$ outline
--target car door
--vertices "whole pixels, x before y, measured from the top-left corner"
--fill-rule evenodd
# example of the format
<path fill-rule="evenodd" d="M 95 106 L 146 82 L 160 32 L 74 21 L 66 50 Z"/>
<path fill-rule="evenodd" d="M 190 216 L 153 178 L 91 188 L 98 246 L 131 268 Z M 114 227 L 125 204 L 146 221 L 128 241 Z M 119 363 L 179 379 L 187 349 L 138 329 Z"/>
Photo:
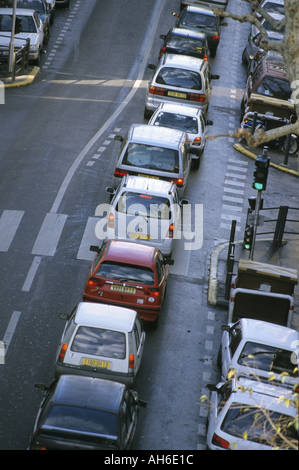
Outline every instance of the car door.
<path fill-rule="evenodd" d="M 135 347 L 136 354 L 135 363 L 135 369 L 134 373 L 136 377 L 139 370 L 143 355 L 144 349 L 145 338 L 145 334 L 143 326 L 139 317 L 137 315 L 136 318 L 133 330 L 133 340 Z"/>

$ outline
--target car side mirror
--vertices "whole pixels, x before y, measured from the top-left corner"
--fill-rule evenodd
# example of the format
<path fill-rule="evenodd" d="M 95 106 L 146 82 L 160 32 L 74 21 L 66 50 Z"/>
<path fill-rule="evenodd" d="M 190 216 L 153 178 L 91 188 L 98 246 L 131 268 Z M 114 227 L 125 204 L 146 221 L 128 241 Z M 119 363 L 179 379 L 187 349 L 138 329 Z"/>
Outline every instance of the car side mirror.
<path fill-rule="evenodd" d="M 220 76 L 218 75 L 211 75 L 211 79 L 214 80 L 219 80 L 220 78 Z"/>
<path fill-rule="evenodd" d="M 165 258 L 164 261 L 164 263 L 162 264 L 167 265 L 174 265 L 174 260 L 170 258 Z"/>
<path fill-rule="evenodd" d="M 141 407 L 142 407 L 146 408 L 147 406 L 147 402 L 144 401 L 139 399 L 138 401 L 138 405 Z"/>
<path fill-rule="evenodd" d="M 210 391 L 213 392 L 218 392 L 218 387 L 217 389 L 216 385 L 212 384 L 207 384 L 206 388 Z"/>
<path fill-rule="evenodd" d="M 230 326 L 228 325 L 222 325 L 221 328 L 222 331 L 228 331 L 229 333 L 230 329 Z"/>
<path fill-rule="evenodd" d="M 172 16 L 179 17 L 179 16 L 176 12 L 172 12 Z"/>
<path fill-rule="evenodd" d="M 111 187 L 107 187 L 106 190 L 107 193 L 113 195 L 115 194 L 115 188 Z"/>
<path fill-rule="evenodd" d="M 70 316 L 71 315 L 65 314 L 60 314 L 59 317 L 60 319 L 65 320 L 69 320 Z"/>
<path fill-rule="evenodd" d="M 167 35 L 160 35 L 159 38 L 163 40 L 165 40 L 166 36 Z"/>
<path fill-rule="evenodd" d="M 34 389 L 38 390 L 45 391 L 48 389 L 44 384 L 38 383 L 34 385 Z"/>
<path fill-rule="evenodd" d="M 213 121 L 209 120 L 207 120 L 206 123 L 207 126 L 212 126 L 213 125 Z"/>
<path fill-rule="evenodd" d="M 120 135 L 116 135 L 115 137 L 114 135 L 114 140 L 118 141 L 123 142 L 124 138 Z"/>
<path fill-rule="evenodd" d="M 147 67 L 152 70 L 156 70 L 156 66 L 153 64 L 148 64 L 148 66 Z"/>
<path fill-rule="evenodd" d="M 225 26 L 224 27 L 228 26 L 228 23 L 222 23 L 221 26 Z"/>
<path fill-rule="evenodd" d="M 180 203 L 179 204 L 180 206 L 184 205 L 188 205 L 189 204 L 189 200 L 185 199 L 181 199 Z"/>
<path fill-rule="evenodd" d="M 92 245 L 91 247 L 90 245 L 90 251 L 93 252 L 99 253 L 100 252 L 100 248 L 97 246 Z"/>

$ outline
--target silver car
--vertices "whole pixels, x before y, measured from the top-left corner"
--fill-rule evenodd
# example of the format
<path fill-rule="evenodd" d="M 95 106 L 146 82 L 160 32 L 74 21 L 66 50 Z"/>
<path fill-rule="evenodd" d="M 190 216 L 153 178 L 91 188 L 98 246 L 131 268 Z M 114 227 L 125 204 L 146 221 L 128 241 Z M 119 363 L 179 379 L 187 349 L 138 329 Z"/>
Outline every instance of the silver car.
<path fill-rule="evenodd" d="M 210 69 L 209 63 L 204 60 L 188 56 L 173 54 L 166 54 L 161 57 L 157 67 L 153 65 L 149 65 L 150 69 L 156 69 L 149 83 L 146 98 L 144 117 L 148 120 L 161 103 L 179 103 L 202 109 L 203 114 L 207 113 L 210 101 L 212 88 L 211 79 L 219 79 L 219 75 L 212 75 Z"/>
<path fill-rule="evenodd" d="M 149 125 L 154 126 L 161 126 L 179 130 L 182 131 L 187 132 L 190 142 L 190 151 L 192 154 L 192 164 L 193 168 L 198 169 L 200 164 L 200 159 L 205 147 L 205 143 L 206 125 L 213 125 L 213 121 L 205 120 L 205 117 L 200 109 L 180 104 L 162 103 L 154 113 L 149 122 Z"/>

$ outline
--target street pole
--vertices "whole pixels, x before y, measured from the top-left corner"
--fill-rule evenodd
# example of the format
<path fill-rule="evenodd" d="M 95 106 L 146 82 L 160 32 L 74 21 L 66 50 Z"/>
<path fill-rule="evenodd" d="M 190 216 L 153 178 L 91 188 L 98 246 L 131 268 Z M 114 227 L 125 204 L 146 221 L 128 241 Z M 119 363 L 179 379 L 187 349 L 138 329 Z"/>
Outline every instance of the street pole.
<path fill-rule="evenodd" d="M 9 68 L 8 72 L 11 74 L 14 66 L 14 57 L 15 59 L 14 52 L 14 40 L 15 30 L 16 18 L 17 0 L 14 0 L 13 9 L 12 29 L 11 34 L 11 39 L 9 47 Z"/>
<path fill-rule="evenodd" d="M 255 242 L 257 233 L 257 230 L 259 218 L 259 214 L 261 203 L 262 195 L 262 191 L 259 190 L 258 193 L 256 201 L 255 213 L 254 218 L 254 230 L 252 244 L 250 254 L 250 259 L 253 260 L 255 246 Z"/>

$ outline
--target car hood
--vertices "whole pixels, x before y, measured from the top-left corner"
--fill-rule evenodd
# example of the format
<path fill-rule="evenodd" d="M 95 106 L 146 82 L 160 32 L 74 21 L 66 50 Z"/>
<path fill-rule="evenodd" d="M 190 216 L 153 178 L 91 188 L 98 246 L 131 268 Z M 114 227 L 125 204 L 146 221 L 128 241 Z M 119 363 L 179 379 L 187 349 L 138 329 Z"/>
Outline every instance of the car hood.
<path fill-rule="evenodd" d="M 15 36 L 14 41 L 15 47 L 21 47 L 26 44 L 26 38 L 30 39 L 30 45 L 35 44 L 37 41 L 38 36 L 37 33 L 20 33 L 16 35 Z M 3 46 L 8 47 L 11 39 L 11 33 L 9 32 L 1 32 L 0 41 L 0 47 Z"/>

